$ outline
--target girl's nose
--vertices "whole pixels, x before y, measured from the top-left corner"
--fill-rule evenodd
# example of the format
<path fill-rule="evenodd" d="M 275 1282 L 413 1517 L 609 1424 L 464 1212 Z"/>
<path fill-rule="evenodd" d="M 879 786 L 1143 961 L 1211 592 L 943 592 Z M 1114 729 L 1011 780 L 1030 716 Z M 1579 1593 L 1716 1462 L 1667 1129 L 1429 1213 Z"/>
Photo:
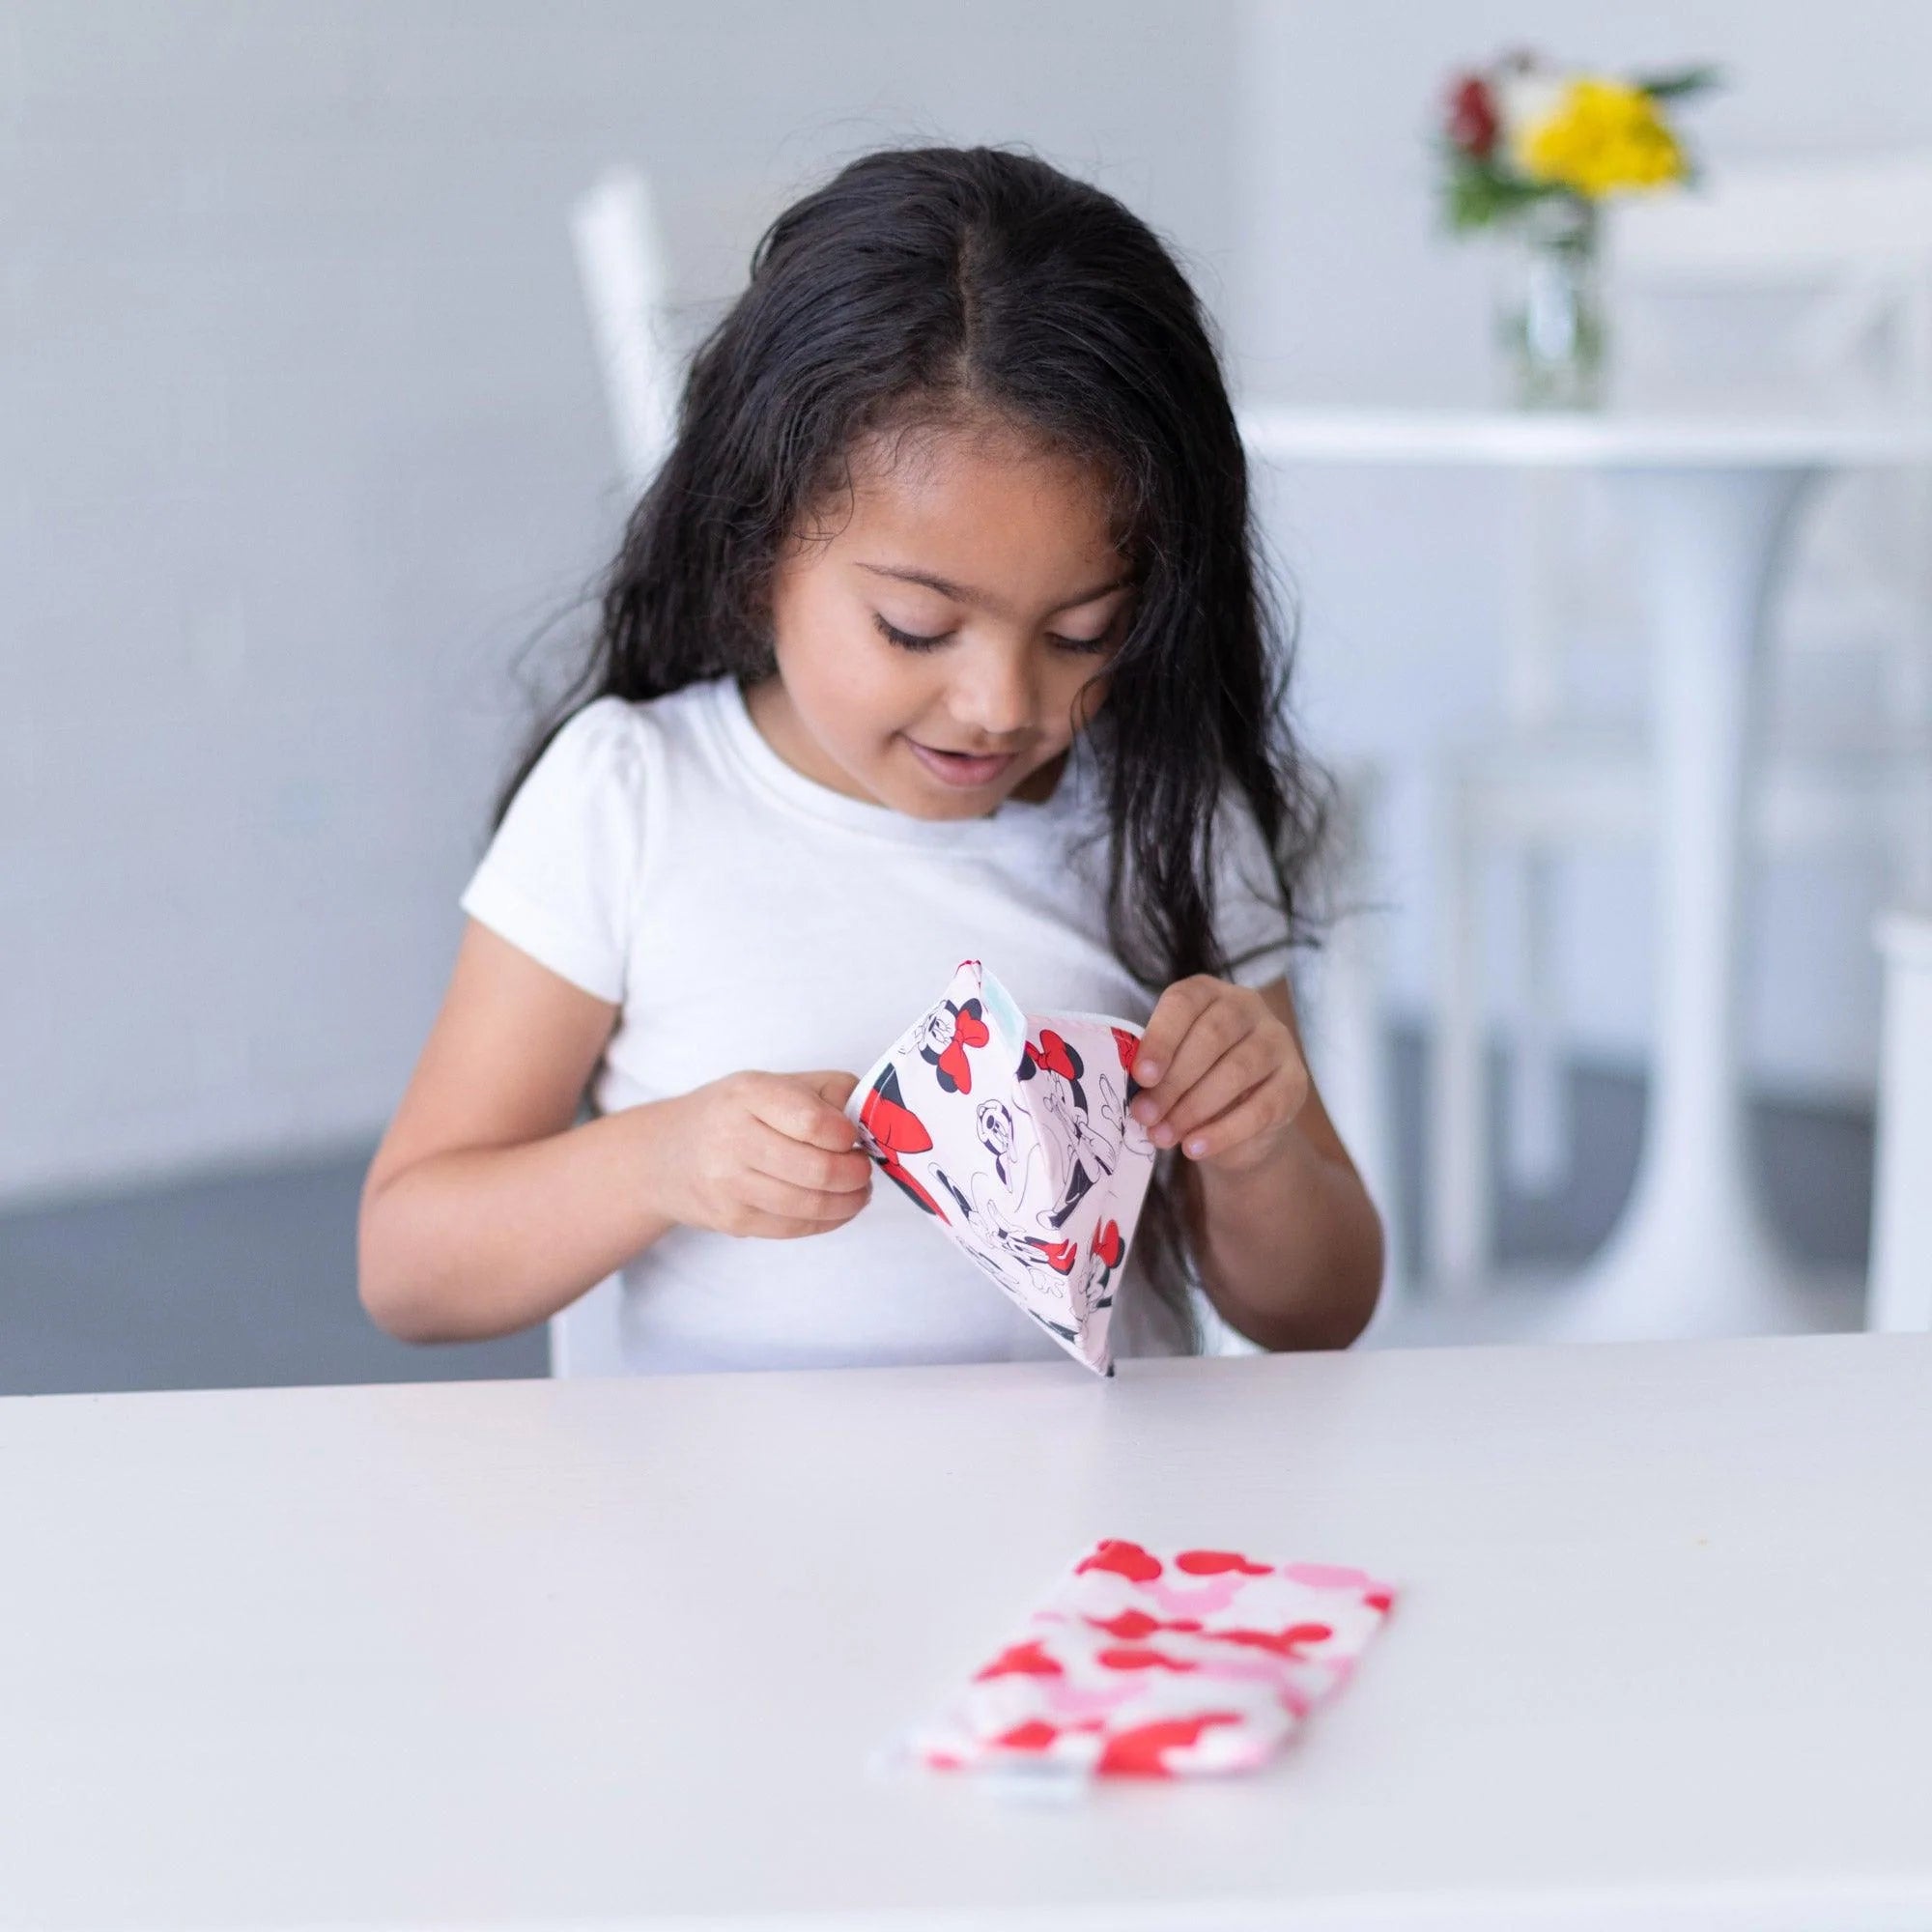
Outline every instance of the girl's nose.
<path fill-rule="evenodd" d="M 1025 650 L 1009 645 L 987 646 L 960 664 L 950 696 L 950 707 L 961 725 L 994 738 L 1009 738 L 1033 726 L 1036 696 L 1031 668 Z"/>

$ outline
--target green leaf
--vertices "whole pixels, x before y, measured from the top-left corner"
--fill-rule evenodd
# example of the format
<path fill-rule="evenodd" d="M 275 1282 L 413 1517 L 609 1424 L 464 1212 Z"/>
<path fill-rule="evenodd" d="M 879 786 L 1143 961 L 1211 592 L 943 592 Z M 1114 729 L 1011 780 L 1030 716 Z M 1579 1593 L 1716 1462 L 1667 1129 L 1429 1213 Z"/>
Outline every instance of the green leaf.
<path fill-rule="evenodd" d="M 1656 100 L 1682 99 L 1719 87 L 1724 83 L 1722 70 L 1715 65 L 1704 65 L 1645 76 L 1633 76 L 1632 83 Z"/>
<path fill-rule="evenodd" d="M 1510 219 L 1527 206 L 1562 189 L 1551 184 L 1529 182 L 1497 166 L 1493 158 L 1483 159 L 1470 156 L 1448 141 L 1438 145 L 1444 165 L 1443 213 L 1450 228 L 1457 233 L 1469 232 Z"/>

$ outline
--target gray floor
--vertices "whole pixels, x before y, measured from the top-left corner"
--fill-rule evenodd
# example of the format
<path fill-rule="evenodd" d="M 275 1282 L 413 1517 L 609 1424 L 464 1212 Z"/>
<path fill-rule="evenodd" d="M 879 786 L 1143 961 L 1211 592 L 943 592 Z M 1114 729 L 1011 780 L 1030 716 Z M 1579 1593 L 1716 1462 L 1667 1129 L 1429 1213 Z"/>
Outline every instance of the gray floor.
<path fill-rule="evenodd" d="M 544 1375 L 548 1354 L 542 1330 L 492 1342 L 424 1348 L 393 1341 L 367 1321 L 355 1292 L 357 1197 L 373 1148 L 359 1156 L 263 1175 L 241 1176 L 0 1217 L 0 1394 L 477 1378 Z"/>
<path fill-rule="evenodd" d="M 1759 1193 L 1768 1218 L 1795 1256 L 1808 1263 L 1863 1271 L 1868 1255 L 1874 1132 L 1869 1110 L 1761 1103 L 1750 1110 L 1749 1127 Z M 1568 1114 L 1574 1152 L 1571 1179 L 1562 1190 L 1541 1199 L 1519 1197 L 1500 1187 L 1494 1201 L 1498 1260 L 1505 1265 L 1579 1263 L 1607 1236 L 1628 1195 L 1640 1148 L 1644 1109 L 1643 1081 L 1628 1072 L 1574 1065 L 1567 1075 Z M 1424 1040 L 1414 1032 L 1396 1039 L 1393 1069 L 1398 1128 L 1397 1158 L 1405 1209 L 1399 1235 L 1413 1276 L 1423 1235 Z M 1491 1060 L 1492 1140 L 1498 1138 L 1504 1068 L 1500 1054 Z"/>
<path fill-rule="evenodd" d="M 318 1165 L 160 1189 L 0 1217 L 0 1394 L 542 1376 L 547 1361 L 542 1332 L 457 1347 L 415 1347 L 389 1340 L 364 1318 L 354 1289 L 355 1207 L 368 1153 Z M 1868 1116 L 1767 1105 L 1755 1110 L 1755 1139 L 1764 1194 L 1775 1223 L 1797 1253 L 1812 1261 L 1863 1267 L 1869 1209 L 1872 1134 Z M 1547 1201 L 1499 1200 L 1500 1259 L 1509 1264 L 1580 1261 L 1610 1226 L 1631 1183 L 1642 1125 L 1642 1083 L 1616 1073 L 1576 1068 L 1568 1081 L 1577 1160 L 1573 1183 Z M 1412 1035 L 1397 1038 L 1393 1065 L 1405 1195 L 1416 1202 L 1422 1166 L 1422 1042 Z M 1411 1212 L 1397 1231 L 1412 1264 L 1421 1230 Z"/>

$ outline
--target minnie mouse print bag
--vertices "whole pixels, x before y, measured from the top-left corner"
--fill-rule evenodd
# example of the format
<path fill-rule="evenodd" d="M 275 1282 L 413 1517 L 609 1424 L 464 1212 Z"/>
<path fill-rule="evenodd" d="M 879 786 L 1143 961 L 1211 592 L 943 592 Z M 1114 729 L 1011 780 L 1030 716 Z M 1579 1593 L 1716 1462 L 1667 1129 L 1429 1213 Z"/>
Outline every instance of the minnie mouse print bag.
<path fill-rule="evenodd" d="M 909 1027 L 856 1088 L 848 1109 L 875 1164 L 1013 1301 L 1096 1375 L 1114 1373 L 1107 1333 L 1115 1291 L 1152 1172 L 1154 1146 L 1126 1108 L 1138 1091 L 1129 1071 L 1142 1031 L 1122 1021 L 1094 1014 L 1025 1015 L 994 975 L 976 960 L 965 960 L 941 999 Z"/>

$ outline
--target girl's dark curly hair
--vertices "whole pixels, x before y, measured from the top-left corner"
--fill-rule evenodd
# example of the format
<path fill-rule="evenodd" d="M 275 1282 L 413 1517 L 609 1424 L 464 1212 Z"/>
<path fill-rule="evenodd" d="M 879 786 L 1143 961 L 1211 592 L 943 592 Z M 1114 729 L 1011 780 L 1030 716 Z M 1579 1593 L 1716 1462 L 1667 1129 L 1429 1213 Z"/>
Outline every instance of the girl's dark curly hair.
<path fill-rule="evenodd" d="M 749 285 L 695 354 L 671 449 L 633 511 L 602 590 L 602 622 L 587 659 L 496 801 L 495 824 L 562 723 L 596 696 L 647 699 L 726 672 L 752 683 L 775 671 L 769 586 L 785 543 L 851 481 L 850 456 L 861 440 L 923 424 L 1002 419 L 1048 449 L 1088 460 L 1104 479 L 1137 594 L 1094 737 L 1107 791 L 1109 927 L 1121 960 L 1151 991 L 1194 973 L 1226 973 L 1212 925 L 1214 808 L 1230 786 L 1250 809 L 1270 856 L 1287 935 L 1311 938 L 1300 892 L 1320 839 L 1326 780 L 1300 755 L 1286 720 L 1292 635 L 1257 564 L 1246 461 L 1207 317 L 1185 276 L 1153 232 L 1116 198 L 1014 148 L 885 150 L 860 157 L 777 216 L 753 248 Z M 1189 1222 L 1167 1173 L 1151 1193 L 1136 1247 L 1161 1299 L 1196 1343 L 1185 1289 Z"/>

